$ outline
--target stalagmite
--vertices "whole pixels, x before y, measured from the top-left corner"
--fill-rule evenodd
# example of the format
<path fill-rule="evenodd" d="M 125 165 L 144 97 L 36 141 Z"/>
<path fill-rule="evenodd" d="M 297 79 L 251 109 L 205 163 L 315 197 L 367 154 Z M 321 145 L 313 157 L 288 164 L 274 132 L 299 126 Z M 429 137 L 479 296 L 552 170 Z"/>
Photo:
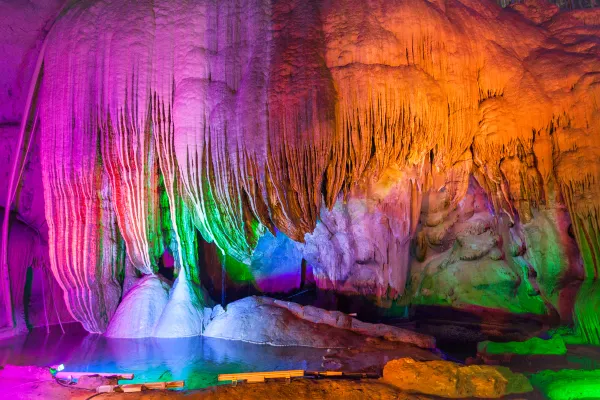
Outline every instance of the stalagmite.
<path fill-rule="evenodd" d="M 123 298 L 105 333 L 107 337 L 130 338 L 137 338 L 152 337 L 154 332 L 155 327 L 164 311 L 169 299 L 169 287 L 157 277 L 153 275 L 148 275 L 138 281 L 136 285 Z"/>

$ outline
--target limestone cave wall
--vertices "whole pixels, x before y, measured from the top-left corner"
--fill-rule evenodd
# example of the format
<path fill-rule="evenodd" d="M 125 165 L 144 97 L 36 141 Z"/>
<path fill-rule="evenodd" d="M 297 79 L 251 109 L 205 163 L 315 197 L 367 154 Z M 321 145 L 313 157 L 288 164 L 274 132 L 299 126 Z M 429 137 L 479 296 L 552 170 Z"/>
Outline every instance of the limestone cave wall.
<path fill-rule="evenodd" d="M 286 292 L 300 288 L 307 267 L 317 288 L 371 299 L 384 308 L 397 304 L 438 304 L 457 308 L 482 307 L 515 313 L 545 315 L 564 321 L 576 320 L 588 327 L 596 317 L 592 307 L 576 307 L 579 283 L 597 281 L 600 270 L 600 48 L 598 44 L 600 13 L 597 9 L 565 11 L 541 1 L 527 1 L 501 9 L 493 0 L 347 0 L 139 1 L 85 0 L 68 3 L 55 20 L 42 48 L 34 98 L 23 106 L 27 117 L 39 122 L 39 144 L 51 271 L 62 288 L 69 312 L 91 332 L 104 332 L 115 314 L 126 319 L 136 296 L 125 293 L 133 286 L 161 296 L 160 307 L 147 307 L 148 335 L 172 336 L 174 320 L 180 333 L 201 334 L 204 301 L 201 248 L 204 242 L 214 243 L 229 277 L 247 281 L 263 292 Z M 154 280 L 165 251 L 174 255 L 175 281 L 171 289 Z"/>

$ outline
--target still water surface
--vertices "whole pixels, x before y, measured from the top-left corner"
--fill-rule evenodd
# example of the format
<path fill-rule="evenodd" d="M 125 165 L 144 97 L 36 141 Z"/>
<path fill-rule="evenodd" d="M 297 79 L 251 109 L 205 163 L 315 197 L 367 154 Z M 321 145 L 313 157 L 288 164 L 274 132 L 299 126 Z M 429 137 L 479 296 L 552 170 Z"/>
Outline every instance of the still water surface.
<path fill-rule="evenodd" d="M 85 332 L 79 325 L 66 326 L 67 333 L 63 336 L 61 330 L 53 328 L 48 336 L 45 329 L 35 329 L 27 335 L 0 341 L 0 365 L 6 364 L 48 366 L 63 363 L 67 371 L 86 372 L 104 372 L 135 373 L 135 379 L 129 383 L 149 381 L 185 380 L 187 389 L 197 389 L 217 384 L 217 374 L 225 373 L 296 369 L 311 370 L 320 370 L 323 358 L 327 353 L 327 349 L 319 349 L 292 347 L 277 347 L 251 344 L 242 342 L 200 337 L 169 339 L 148 338 L 144 339 L 114 339 Z"/>

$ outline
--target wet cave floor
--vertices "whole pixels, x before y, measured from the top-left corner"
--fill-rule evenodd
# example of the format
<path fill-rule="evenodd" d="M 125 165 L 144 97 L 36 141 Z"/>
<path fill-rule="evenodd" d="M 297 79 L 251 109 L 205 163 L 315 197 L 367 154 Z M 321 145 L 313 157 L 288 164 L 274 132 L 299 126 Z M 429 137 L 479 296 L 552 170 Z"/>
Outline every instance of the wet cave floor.
<path fill-rule="evenodd" d="M 439 341 L 440 352 L 434 353 L 399 343 L 388 348 L 350 349 L 318 349 L 302 347 L 278 347 L 202 337 L 175 339 L 111 339 L 98 335 L 88 334 L 77 324 L 65 325 L 66 335 L 54 326 L 48 335 L 45 329 L 34 329 L 27 335 L 0 341 L 0 365 L 36 366 L 43 367 L 64 363 L 66 370 L 82 372 L 134 373 L 134 380 L 121 383 L 185 380 L 185 391 L 157 391 L 137 393 L 97 395 L 93 398 L 131 399 L 185 398 L 214 399 L 281 399 L 285 398 L 348 399 L 376 398 L 383 399 L 433 399 L 438 397 L 400 392 L 397 388 L 378 380 L 365 380 L 357 381 L 321 379 L 317 380 L 303 379 L 290 382 L 270 382 L 259 384 L 240 384 L 234 387 L 217 381 L 217 374 L 299 369 L 310 371 L 339 370 L 350 372 L 375 372 L 381 374 L 384 365 L 390 360 L 405 357 L 426 361 L 440 358 L 460 363 L 469 362 L 476 354 L 476 343 L 465 341 L 459 343 L 445 338 Z M 536 390 L 528 394 L 507 396 L 506 399 L 599 399 L 600 395 L 595 385 L 600 385 L 600 347 L 569 345 L 567 355 L 529 355 L 491 358 L 485 361 L 492 364 L 507 366 L 513 371 L 526 374 Z M 62 388 L 52 381 L 29 388 L 27 382 L 12 387 L 10 382 L 0 382 L 0 397 L 10 393 L 12 399 L 47 398 L 88 398 L 95 393 Z M 593 373 L 591 396 L 574 395 L 573 390 L 584 385 L 577 379 L 577 372 Z M 565 374 L 565 370 L 576 371 Z"/>

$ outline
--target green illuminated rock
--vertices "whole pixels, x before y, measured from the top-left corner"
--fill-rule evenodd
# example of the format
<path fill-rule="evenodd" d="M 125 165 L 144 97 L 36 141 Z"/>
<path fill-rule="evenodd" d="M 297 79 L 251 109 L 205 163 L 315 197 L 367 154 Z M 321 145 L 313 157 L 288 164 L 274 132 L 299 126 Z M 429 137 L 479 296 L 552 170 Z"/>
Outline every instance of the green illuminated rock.
<path fill-rule="evenodd" d="M 545 340 L 535 337 L 522 342 L 511 342 L 501 343 L 489 341 L 485 341 L 478 344 L 478 353 L 493 354 L 504 354 L 527 355 L 564 355 L 567 351 L 564 340 L 560 336 L 556 336 L 548 340 Z"/>
<path fill-rule="evenodd" d="M 565 370 L 558 371 L 542 371 L 530 377 L 531 382 L 535 387 L 539 389 L 551 400 L 590 400 L 600 398 L 600 370 L 583 371 L 577 370 Z"/>

